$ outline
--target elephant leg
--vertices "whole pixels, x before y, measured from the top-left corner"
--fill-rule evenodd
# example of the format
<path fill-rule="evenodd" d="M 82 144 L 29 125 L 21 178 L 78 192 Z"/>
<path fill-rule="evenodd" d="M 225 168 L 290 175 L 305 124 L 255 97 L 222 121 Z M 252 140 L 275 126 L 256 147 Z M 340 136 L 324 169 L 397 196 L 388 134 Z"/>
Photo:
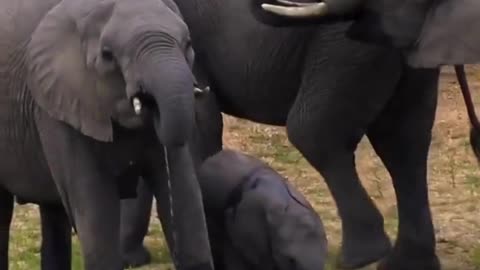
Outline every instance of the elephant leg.
<path fill-rule="evenodd" d="M 104 145 L 88 137 L 82 135 L 68 125 L 51 118 L 41 111 L 37 112 L 36 121 L 44 153 L 49 167 L 65 208 L 73 220 L 79 239 L 84 258 L 85 270 L 116 270 L 123 269 L 120 248 L 120 199 L 118 195 L 116 181 L 99 165 L 98 154 Z"/>
<path fill-rule="evenodd" d="M 71 269 L 71 225 L 65 212 L 64 208 L 60 205 L 40 205 L 40 210 L 42 234 L 41 255 L 41 270 L 67 270 Z"/>
<path fill-rule="evenodd" d="M 0 269 L 8 270 L 9 268 L 8 252 L 9 244 L 9 238 L 10 226 L 12 218 L 13 212 L 14 203 L 13 196 L 7 191 L 1 188 L 0 189 Z"/>
<path fill-rule="evenodd" d="M 287 118 L 287 132 L 289 140 L 304 156 L 308 161 L 323 177 L 336 203 L 342 224 L 342 240 L 341 255 L 338 262 L 342 268 L 358 268 L 376 261 L 386 256 L 391 249 L 391 244 L 384 230 L 383 217 L 361 184 L 355 166 L 354 151 L 369 126 L 376 118 L 393 94 L 402 70 L 400 58 L 396 53 L 382 50 L 339 38 L 336 42 L 314 41 L 322 45 L 313 45 L 306 57 L 306 66 L 301 89 Z M 324 63 L 321 59 L 327 59 L 329 63 Z"/>
<path fill-rule="evenodd" d="M 431 270 L 440 270 L 440 265 L 435 252 L 435 239 L 429 203 L 427 181 L 427 163 L 432 127 L 434 121 L 437 99 L 438 70 L 410 70 L 406 73 L 399 90 L 392 102 L 383 114 L 369 130 L 368 135 L 375 150 L 382 160 L 392 177 L 397 199 L 399 223 L 397 239 L 394 248 L 393 253 L 380 264 L 379 269 L 386 270 L 408 270 L 412 269 Z"/>
<path fill-rule="evenodd" d="M 137 189 L 137 198 L 121 200 L 121 218 L 120 239 L 121 247 L 125 268 L 130 267 L 138 267 L 150 263 L 151 257 L 143 242 L 148 230 L 150 218 L 153 199 L 153 195 L 144 181 L 140 179 Z"/>

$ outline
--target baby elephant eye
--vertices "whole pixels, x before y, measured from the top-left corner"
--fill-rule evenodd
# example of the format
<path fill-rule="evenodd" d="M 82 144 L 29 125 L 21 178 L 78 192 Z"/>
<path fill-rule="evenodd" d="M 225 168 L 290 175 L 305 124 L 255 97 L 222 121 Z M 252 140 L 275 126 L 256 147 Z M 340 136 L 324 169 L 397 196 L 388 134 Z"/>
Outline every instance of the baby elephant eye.
<path fill-rule="evenodd" d="M 106 61 L 110 62 L 114 60 L 113 53 L 111 49 L 107 47 L 103 46 L 101 52 L 101 56 L 104 61 Z"/>

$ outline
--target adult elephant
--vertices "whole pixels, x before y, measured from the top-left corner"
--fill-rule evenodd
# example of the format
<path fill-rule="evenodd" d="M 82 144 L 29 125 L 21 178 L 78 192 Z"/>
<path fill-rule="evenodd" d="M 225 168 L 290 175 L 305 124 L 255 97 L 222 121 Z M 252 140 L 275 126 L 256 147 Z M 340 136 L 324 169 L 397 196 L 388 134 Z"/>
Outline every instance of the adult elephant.
<path fill-rule="evenodd" d="M 44 1 L 22 0 L 1 0 L 0 5 L 0 92 L 1 100 L 0 127 L 0 147 L 2 151 L 0 173 L 0 269 L 8 269 L 8 239 L 14 199 L 40 204 L 44 235 L 49 236 L 42 242 L 42 250 L 53 248 L 57 253 L 42 253 L 42 269 L 70 269 L 70 254 L 65 237 L 71 226 L 61 207 L 62 203 L 78 233 L 87 270 L 122 270 L 119 237 L 119 198 L 132 195 L 125 193 L 127 182 L 121 182 L 128 175 L 141 175 L 148 182 L 160 204 L 159 215 L 170 236 L 177 269 L 213 269 L 212 265 L 201 196 L 187 142 L 194 123 L 194 79 L 191 69 L 193 58 L 188 29 L 175 7 L 158 0 L 129 1 L 125 0 L 48 0 Z M 157 162 L 166 160 L 169 183 L 163 180 L 165 171 L 157 168 Z M 142 105 L 157 112 L 150 119 L 143 119 Z M 139 116 L 127 117 L 135 112 Z"/>
<path fill-rule="evenodd" d="M 324 178 L 336 202 L 342 222 L 343 235 L 340 263 L 344 268 L 357 268 L 383 258 L 378 269 L 399 270 L 410 269 L 437 270 L 441 267 L 435 251 L 435 240 L 427 189 L 427 159 L 437 100 L 438 69 L 419 69 L 408 66 L 399 50 L 364 43 L 349 39 L 346 34 L 353 21 L 327 21 L 319 25 L 276 28 L 259 23 L 251 13 L 251 6 L 260 8 L 251 0 L 175 0 L 192 34 L 192 42 L 196 52 L 197 77 L 208 83 L 217 96 L 222 112 L 261 123 L 286 127 L 289 140 Z M 355 168 L 354 155 L 357 144 L 366 134 L 391 175 L 397 197 L 399 217 L 398 235 L 393 251 L 384 230 L 383 218 L 361 184 Z"/>
<path fill-rule="evenodd" d="M 480 36 L 478 32 L 480 25 L 480 2 L 476 0 L 447 0 L 441 1 L 417 0 L 351 0 L 299 1 L 292 2 L 281 0 L 254 0 L 256 8 L 253 9 L 260 20 L 269 24 L 280 25 L 287 25 L 311 23 L 318 23 L 329 17 L 343 18 L 342 17 L 354 18 L 355 22 L 349 31 L 349 36 L 358 40 L 372 42 L 396 47 L 403 50 L 409 64 L 415 67 L 437 67 L 441 65 L 451 65 L 480 63 Z M 266 11 L 280 16 L 272 16 L 266 13 L 259 12 L 259 4 Z"/>

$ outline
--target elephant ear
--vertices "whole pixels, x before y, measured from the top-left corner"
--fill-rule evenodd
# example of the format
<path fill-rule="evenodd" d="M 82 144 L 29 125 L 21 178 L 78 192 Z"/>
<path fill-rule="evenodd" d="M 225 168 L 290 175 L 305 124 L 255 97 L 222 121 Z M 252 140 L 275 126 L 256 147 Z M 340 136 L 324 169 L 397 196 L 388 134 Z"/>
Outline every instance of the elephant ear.
<path fill-rule="evenodd" d="M 313 207 L 311 205 L 302 194 L 289 183 L 286 180 L 285 182 L 286 188 L 291 198 L 301 205 L 308 209 L 313 209 Z"/>
<path fill-rule="evenodd" d="M 113 130 L 111 120 L 116 101 L 125 96 L 125 84 L 119 71 L 103 75 L 96 72 L 95 63 L 100 52 L 99 43 L 100 30 L 111 15 L 112 4 L 97 5 L 93 11 L 84 14 L 83 19 L 82 32 L 65 3 L 61 2 L 46 14 L 32 35 L 26 51 L 26 61 L 28 69 L 28 86 L 36 104 L 54 118 L 65 122 L 85 135 L 101 141 L 113 141 Z M 85 29 L 89 31 L 89 35 L 85 36 Z M 103 21 L 97 20 L 103 16 Z M 94 27 L 98 31 L 91 31 Z M 93 25 L 87 25 L 91 21 Z"/>
<path fill-rule="evenodd" d="M 439 4 L 431 9 L 426 18 L 422 31 L 415 47 L 408 55 L 408 60 L 409 64 L 415 67 L 436 67 L 440 65 L 446 65 L 467 64 L 480 63 L 480 0 L 444 0 L 442 1 L 435 1 Z"/>

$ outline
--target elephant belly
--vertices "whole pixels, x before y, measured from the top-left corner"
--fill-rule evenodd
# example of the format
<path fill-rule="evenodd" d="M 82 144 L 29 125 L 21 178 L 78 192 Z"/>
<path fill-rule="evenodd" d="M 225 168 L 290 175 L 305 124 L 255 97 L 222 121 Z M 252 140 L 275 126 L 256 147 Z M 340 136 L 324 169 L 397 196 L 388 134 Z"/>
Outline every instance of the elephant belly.
<path fill-rule="evenodd" d="M 36 203 L 56 203 L 60 201 L 55 185 L 49 172 L 47 164 L 42 152 L 40 143 L 33 117 L 33 104 L 27 105 L 23 102 L 17 102 L 15 98 L 3 93 L 0 98 L 0 185 L 19 198 L 24 201 Z"/>

